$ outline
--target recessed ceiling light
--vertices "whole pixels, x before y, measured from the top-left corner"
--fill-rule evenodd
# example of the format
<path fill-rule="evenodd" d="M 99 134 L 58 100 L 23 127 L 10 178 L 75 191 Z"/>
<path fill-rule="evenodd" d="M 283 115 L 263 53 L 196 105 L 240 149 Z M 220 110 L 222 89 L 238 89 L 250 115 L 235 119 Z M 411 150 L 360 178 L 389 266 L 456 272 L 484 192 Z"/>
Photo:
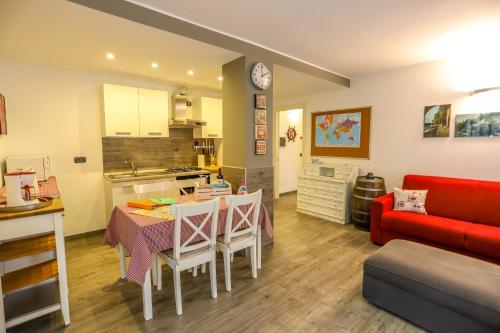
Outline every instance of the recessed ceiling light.
<path fill-rule="evenodd" d="M 223 81 L 223 77 L 221 76 L 219 76 L 218 79 L 218 81 Z"/>
<path fill-rule="evenodd" d="M 155 62 L 154 61 L 151 65 L 152 68 L 154 69 L 158 68 L 158 64 Z"/>
<path fill-rule="evenodd" d="M 188 75 L 193 76 L 194 75 L 194 71 L 192 70 L 188 70 L 187 73 Z"/>
<path fill-rule="evenodd" d="M 115 57 L 113 53 L 109 52 L 106 54 L 106 58 L 109 60 L 114 60 Z"/>

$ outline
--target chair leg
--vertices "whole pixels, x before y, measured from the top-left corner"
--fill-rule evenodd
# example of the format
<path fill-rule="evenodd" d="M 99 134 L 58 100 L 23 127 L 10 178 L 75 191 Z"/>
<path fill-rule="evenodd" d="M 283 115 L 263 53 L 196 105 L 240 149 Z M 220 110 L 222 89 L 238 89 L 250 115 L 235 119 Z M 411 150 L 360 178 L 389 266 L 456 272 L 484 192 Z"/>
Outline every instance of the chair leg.
<path fill-rule="evenodd" d="M 231 291 L 231 273 L 230 260 L 231 254 L 228 248 L 227 248 L 225 249 L 224 250 L 223 257 L 224 261 L 224 265 L 225 279 L 226 289 L 227 291 Z"/>
<path fill-rule="evenodd" d="M 157 275 L 158 260 L 158 256 L 157 254 L 153 254 L 152 272 L 152 281 L 154 286 L 157 286 L 157 281 L 158 273 Z"/>
<path fill-rule="evenodd" d="M 201 273 L 204 274 L 206 273 L 206 263 L 203 263 L 201 266 Z M 215 253 L 214 256 L 215 258 Z"/>
<path fill-rule="evenodd" d="M 250 248 L 251 267 L 252 271 L 252 276 L 254 279 L 257 278 L 257 256 L 256 245 L 256 241 Z"/>
<path fill-rule="evenodd" d="M 157 290 L 161 290 L 162 288 L 162 269 L 161 258 L 158 257 L 156 261 L 157 267 L 156 266 L 157 280 Z"/>
<path fill-rule="evenodd" d="M 181 288 L 180 271 L 177 267 L 173 267 L 174 281 L 174 292 L 175 296 L 176 312 L 178 315 L 182 315 L 182 305 Z"/>
<path fill-rule="evenodd" d="M 194 266 L 193 269 L 193 277 L 197 277 L 198 266 Z"/>
<path fill-rule="evenodd" d="M 216 258 L 215 253 L 214 251 L 213 259 L 209 262 L 210 276 L 211 284 L 211 288 L 212 298 L 217 298 L 217 289 L 216 270 Z"/>
<path fill-rule="evenodd" d="M 230 256 L 230 261 L 233 262 L 234 260 L 234 253 L 231 253 Z"/>

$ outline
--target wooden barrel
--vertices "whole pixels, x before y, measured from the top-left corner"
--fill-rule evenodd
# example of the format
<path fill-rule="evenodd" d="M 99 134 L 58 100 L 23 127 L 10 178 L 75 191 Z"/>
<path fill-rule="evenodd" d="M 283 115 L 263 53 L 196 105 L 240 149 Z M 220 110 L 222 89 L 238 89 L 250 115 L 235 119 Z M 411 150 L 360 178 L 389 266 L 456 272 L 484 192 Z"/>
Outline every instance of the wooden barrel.
<path fill-rule="evenodd" d="M 358 227 L 365 230 L 370 230 L 370 215 L 371 201 L 376 198 L 386 194 L 386 191 L 384 179 L 381 177 L 374 176 L 372 172 L 367 174 L 369 175 L 357 177 L 351 200 L 351 218 L 353 223 Z"/>

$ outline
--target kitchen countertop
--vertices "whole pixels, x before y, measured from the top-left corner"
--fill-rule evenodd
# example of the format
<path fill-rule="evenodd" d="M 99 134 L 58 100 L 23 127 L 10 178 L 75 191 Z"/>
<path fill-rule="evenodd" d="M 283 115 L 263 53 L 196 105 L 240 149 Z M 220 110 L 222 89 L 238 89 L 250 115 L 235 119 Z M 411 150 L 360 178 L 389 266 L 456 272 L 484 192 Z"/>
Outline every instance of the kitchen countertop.
<path fill-rule="evenodd" d="M 19 212 L 5 213 L 0 213 L 0 220 L 7 220 L 20 218 L 34 216 L 38 215 L 49 214 L 59 212 L 63 212 L 64 210 L 62 199 L 56 198 L 52 201 L 51 205 L 46 207 L 37 209 Z"/>
<path fill-rule="evenodd" d="M 206 170 L 193 171 L 189 172 L 172 173 L 152 174 L 148 174 L 154 172 L 160 172 L 166 169 L 150 169 L 146 170 L 139 170 L 137 176 L 122 178 L 113 178 L 109 176 L 118 175 L 130 174 L 130 171 L 123 172 L 116 172 L 104 173 L 104 178 L 108 181 L 115 183 L 131 182 L 136 181 L 158 179 L 171 178 L 187 176 L 198 175 L 205 175 L 210 173 L 210 171 Z"/>
<path fill-rule="evenodd" d="M 222 166 L 216 165 L 214 166 L 207 166 L 203 167 L 203 169 L 211 172 L 212 173 L 217 173 L 219 168 L 222 168 Z"/>

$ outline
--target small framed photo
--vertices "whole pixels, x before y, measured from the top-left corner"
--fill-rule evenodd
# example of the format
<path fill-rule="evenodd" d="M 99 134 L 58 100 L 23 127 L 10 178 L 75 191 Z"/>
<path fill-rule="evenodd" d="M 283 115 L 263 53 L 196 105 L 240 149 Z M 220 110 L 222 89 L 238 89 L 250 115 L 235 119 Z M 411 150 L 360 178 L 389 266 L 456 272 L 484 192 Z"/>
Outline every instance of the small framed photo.
<path fill-rule="evenodd" d="M 267 150 L 267 141 L 265 140 L 256 140 L 255 143 L 255 154 L 258 155 L 262 155 L 266 154 Z"/>
<path fill-rule="evenodd" d="M 266 109 L 266 95 L 260 94 L 255 94 L 255 108 L 258 109 Z"/>
<path fill-rule="evenodd" d="M 259 140 L 262 139 L 267 139 L 267 125 L 255 125 L 255 139 Z"/>
<path fill-rule="evenodd" d="M 266 123 L 266 119 L 267 111 L 264 109 L 256 109 L 254 110 L 255 114 L 255 124 L 258 125 L 265 125 Z"/>

